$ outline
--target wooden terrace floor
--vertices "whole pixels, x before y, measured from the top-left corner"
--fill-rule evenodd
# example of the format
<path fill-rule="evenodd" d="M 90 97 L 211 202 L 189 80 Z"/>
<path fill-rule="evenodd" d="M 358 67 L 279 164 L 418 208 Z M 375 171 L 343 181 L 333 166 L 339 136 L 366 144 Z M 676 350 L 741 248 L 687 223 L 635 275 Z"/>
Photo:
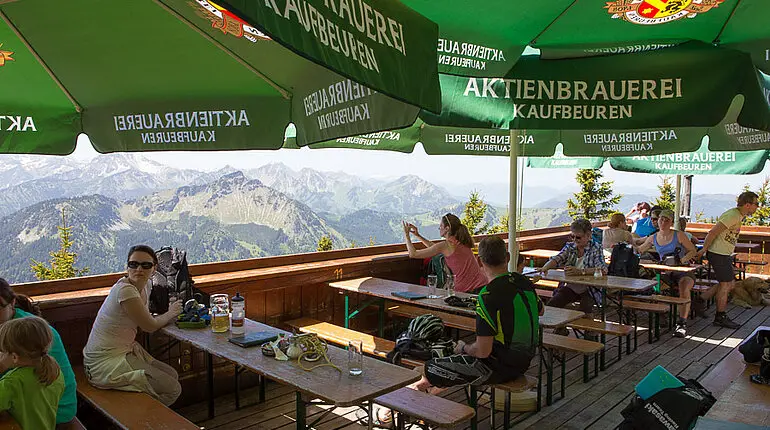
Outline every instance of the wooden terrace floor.
<path fill-rule="evenodd" d="M 536 413 L 513 414 L 515 428 L 559 429 L 612 429 L 622 421 L 620 412 L 629 402 L 637 382 L 657 365 L 661 365 L 671 372 L 686 378 L 701 378 L 759 325 L 770 325 L 770 307 L 756 307 L 748 310 L 730 305 L 729 316 L 743 326 L 736 330 L 721 328 L 712 325 L 714 307 L 709 308 L 709 317 L 688 322 L 688 337 L 684 339 L 673 338 L 667 328 L 662 332 L 660 340 L 651 344 L 647 344 L 647 333 L 639 332 L 639 348 L 629 356 L 624 355 L 619 365 L 614 363 L 597 377 L 587 383 L 582 383 L 582 357 L 567 357 L 566 397 Z M 290 430 L 295 428 L 294 392 L 289 388 L 270 382 L 264 404 L 255 404 L 257 393 L 255 389 L 243 390 L 240 409 L 235 411 L 233 395 L 220 396 L 216 400 L 217 417 L 208 421 L 206 404 L 197 404 L 178 410 L 182 415 L 208 429 L 273 429 Z M 315 428 L 326 430 L 344 429 L 349 430 L 366 428 L 356 423 L 356 409 L 342 407 L 327 415 Z M 483 402 L 479 410 L 479 430 L 490 430 L 489 410 Z M 449 389 L 444 396 L 458 402 L 466 402 L 463 389 Z M 616 361 L 616 338 L 609 338 L 607 360 Z M 312 422 L 323 410 L 313 406 L 308 411 L 308 422 Z M 497 429 L 502 428 L 502 412 L 496 418 Z M 560 373 L 557 367 L 554 386 L 558 390 Z M 536 359 L 529 373 L 537 374 Z M 467 429 L 468 424 L 456 428 Z"/>

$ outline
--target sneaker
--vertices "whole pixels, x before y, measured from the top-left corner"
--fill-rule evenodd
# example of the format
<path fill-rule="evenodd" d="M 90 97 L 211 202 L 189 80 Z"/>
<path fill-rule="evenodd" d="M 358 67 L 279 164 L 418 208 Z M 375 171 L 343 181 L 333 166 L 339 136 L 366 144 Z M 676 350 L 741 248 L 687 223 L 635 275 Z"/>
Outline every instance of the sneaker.
<path fill-rule="evenodd" d="M 682 338 L 686 337 L 686 323 L 681 321 L 680 322 L 676 324 L 675 329 L 673 333 L 673 336 L 678 338 Z"/>
<path fill-rule="evenodd" d="M 713 324 L 719 326 L 726 328 L 733 329 L 737 329 L 741 327 L 741 325 L 736 323 L 729 318 L 726 313 L 721 313 L 716 315 Z"/>
<path fill-rule="evenodd" d="M 373 413 L 373 427 L 377 428 L 392 429 L 394 428 L 394 421 L 392 411 L 386 408 L 375 406 Z M 366 410 L 358 409 L 355 414 L 359 424 L 363 426 L 368 426 L 368 414 Z"/>

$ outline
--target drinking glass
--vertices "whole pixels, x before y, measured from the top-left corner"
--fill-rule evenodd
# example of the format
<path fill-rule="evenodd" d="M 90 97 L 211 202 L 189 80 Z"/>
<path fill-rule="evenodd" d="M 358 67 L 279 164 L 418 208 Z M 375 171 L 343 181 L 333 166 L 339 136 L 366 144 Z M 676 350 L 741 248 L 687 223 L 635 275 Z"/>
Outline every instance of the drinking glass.
<path fill-rule="evenodd" d="M 453 274 L 448 274 L 447 277 L 446 282 L 446 286 L 448 294 L 448 296 L 454 296 L 455 294 L 455 278 Z"/>
<path fill-rule="evenodd" d="M 433 299 L 439 298 L 443 297 L 439 295 L 437 293 L 437 286 L 438 280 L 437 275 L 433 274 L 427 276 L 427 285 L 429 289 L 429 293 L 428 298 Z"/>
<path fill-rule="evenodd" d="M 363 359 L 362 340 L 349 340 L 348 343 L 348 366 L 349 374 L 353 376 L 357 376 L 363 374 Z"/>

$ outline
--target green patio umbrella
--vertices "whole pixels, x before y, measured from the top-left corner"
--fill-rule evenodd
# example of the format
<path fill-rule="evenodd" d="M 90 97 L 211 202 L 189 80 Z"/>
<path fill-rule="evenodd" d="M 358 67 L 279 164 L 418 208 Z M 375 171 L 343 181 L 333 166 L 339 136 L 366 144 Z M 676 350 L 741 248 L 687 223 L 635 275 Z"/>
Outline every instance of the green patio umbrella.
<path fill-rule="evenodd" d="M 63 2 L 24 0 L 0 3 L 0 75 L 5 88 L 0 94 L 0 153 L 68 154 L 74 150 L 77 134 L 86 132 L 99 152 L 125 151 L 278 149 L 287 124 L 296 123 L 300 144 L 405 126 L 413 123 L 419 109 L 371 89 L 377 87 L 395 94 L 404 90 L 400 77 L 366 87 L 298 55 L 240 19 L 218 4 L 208 0 L 118 0 L 114 1 L 74 0 Z M 388 15 L 416 25 L 403 35 L 412 53 L 436 52 L 434 41 L 413 40 L 412 30 L 435 36 L 435 26 L 422 18 L 404 15 L 397 9 L 389 9 Z M 420 71 L 420 83 L 426 90 L 403 98 L 430 108 L 436 104 L 419 102 L 431 88 L 429 69 Z"/>
<path fill-rule="evenodd" d="M 469 76 L 499 77 L 508 73 L 520 54 L 529 46 L 540 49 L 544 58 L 556 58 L 622 54 L 660 49 L 693 40 L 724 48 L 738 49 L 751 55 L 756 65 L 766 72 L 770 72 L 767 50 L 770 46 L 770 33 L 767 29 L 767 17 L 770 13 L 770 4 L 765 0 L 617 0 L 595 1 L 555 0 L 546 1 L 504 0 L 491 0 L 475 3 L 459 0 L 401 0 L 407 5 L 439 25 L 439 62 L 440 72 Z"/>

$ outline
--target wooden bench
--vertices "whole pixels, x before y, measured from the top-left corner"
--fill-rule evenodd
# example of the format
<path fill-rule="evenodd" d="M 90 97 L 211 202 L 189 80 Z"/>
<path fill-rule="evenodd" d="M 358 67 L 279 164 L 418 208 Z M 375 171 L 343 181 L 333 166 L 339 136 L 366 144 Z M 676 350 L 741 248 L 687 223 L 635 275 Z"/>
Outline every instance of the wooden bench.
<path fill-rule="evenodd" d="M 73 368 L 76 378 L 78 396 L 118 427 L 124 429 L 171 430 L 199 430 L 200 427 L 189 421 L 146 393 L 142 393 L 112 390 L 104 390 L 93 387 L 88 381 L 82 368 Z"/>
<path fill-rule="evenodd" d="M 559 283 L 558 281 L 555 281 L 540 279 L 535 284 L 536 287 L 543 289 L 554 290 L 558 287 Z"/>
<path fill-rule="evenodd" d="M 630 344 L 631 340 L 630 335 L 635 332 L 635 327 L 613 322 L 596 320 L 589 318 L 582 318 L 568 324 L 569 327 L 587 332 L 599 333 L 601 336 L 601 343 L 604 344 L 606 342 L 605 337 L 607 335 L 618 336 L 618 363 L 621 359 L 622 353 L 622 338 L 626 337 L 626 350 L 627 354 L 631 354 Z M 603 352 L 600 358 L 600 366 L 601 370 L 605 370 L 605 360 Z"/>
<path fill-rule="evenodd" d="M 382 405 L 407 416 L 419 419 L 440 427 L 451 427 L 470 419 L 475 420 L 475 404 L 470 407 L 436 396 L 425 393 L 420 393 L 408 388 L 402 388 L 374 399 L 375 403 Z M 328 342 L 346 346 L 349 340 L 364 340 L 363 350 L 369 354 L 383 357 L 381 349 L 386 345 L 391 344 L 390 351 L 395 346 L 393 342 L 349 329 L 343 328 L 327 322 L 323 322 L 310 318 L 305 317 L 285 322 L 288 326 L 304 333 L 314 333 Z M 407 360 L 412 367 L 421 366 L 423 362 L 415 360 L 402 359 L 401 363 L 406 364 Z M 436 411 L 443 411 L 438 415 Z"/>
<path fill-rule="evenodd" d="M 0 430 L 22 430 L 21 425 L 6 411 L 0 413 Z"/>
<path fill-rule="evenodd" d="M 692 301 L 689 299 L 673 296 L 657 294 L 651 295 L 635 295 L 628 297 L 638 301 L 646 301 L 656 303 L 663 303 L 669 305 L 669 327 L 673 327 L 676 322 L 676 316 L 678 316 L 678 306 L 688 304 Z"/>
<path fill-rule="evenodd" d="M 635 331 L 638 330 L 637 312 L 647 312 L 648 314 L 649 325 L 654 326 L 654 335 L 656 340 L 660 338 L 660 315 L 669 312 L 669 306 L 659 303 L 654 303 L 629 300 L 623 300 L 623 310 L 628 312 L 633 315 L 633 320 Z M 653 343 L 653 327 L 649 327 L 648 334 L 648 342 Z M 637 345 L 636 335 L 634 338 L 634 350 L 636 349 Z"/>
<path fill-rule="evenodd" d="M 554 356 L 553 352 L 569 352 L 576 353 L 583 356 L 583 381 L 586 382 L 590 380 L 589 373 L 589 356 L 594 355 L 594 377 L 598 376 L 599 362 L 597 355 L 604 350 L 604 344 L 592 341 L 549 333 L 543 332 L 543 348 L 549 351 L 548 358 L 551 362 Z M 561 367 L 561 383 L 560 390 L 561 398 L 563 398 L 565 389 L 566 365 L 566 360 L 564 354 L 558 357 Z M 552 383 L 552 371 L 547 373 L 546 377 L 548 386 Z M 552 369 L 552 365 L 547 368 Z"/>

